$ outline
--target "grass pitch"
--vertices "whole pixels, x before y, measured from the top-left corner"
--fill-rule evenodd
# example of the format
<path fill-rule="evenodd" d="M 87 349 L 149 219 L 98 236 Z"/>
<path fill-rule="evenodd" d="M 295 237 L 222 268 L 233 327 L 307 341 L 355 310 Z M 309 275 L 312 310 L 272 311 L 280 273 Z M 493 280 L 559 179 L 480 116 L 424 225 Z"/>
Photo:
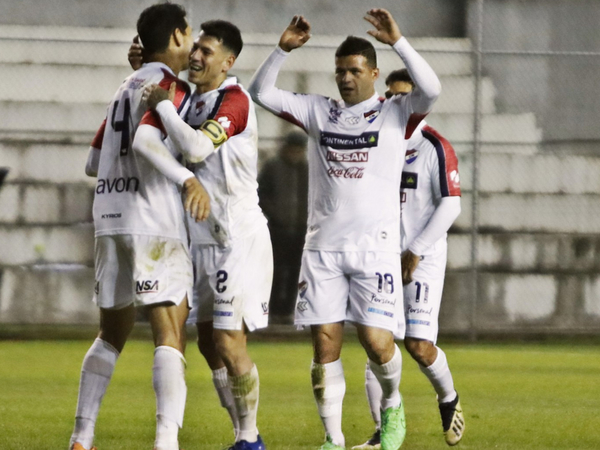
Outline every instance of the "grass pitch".
<path fill-rule="evenodd" d="M 464 410 L 467 429 L 458 449 L 563 450 L 600 449 L 600 345 L 569 346 L 548 344 L 498 345 L 442 345 L 447 354 Z M 72 429 L 81 361 L 92 341 L 40 341 L 26 342 L 0 341 L 0 450 L 26 449 L 44 450 L 66 449 Z M 259 428 L 269 450 L 317 450 L 323 440 L 323 431 L 312 396 L 309 372 L 311 352 L 310 342 L 256 342 L 250 344 L 251 353 L 259 369 L 261 384 Z M 96 427 L 96 444 L 100 450 L 151 450 L 153 445 L 155 403 L 151 382 L 152 344 L 146 341 L 132 341 L 127 344 L 103 403 Z M 181 446 L 187 450 L 221 449 L 231 442 L 232 434 L 228 415 L 219 405 L 207 367 L 191 342 L 187 352 L 188 400 L 184 427 L 180 435 Z M 434 392 L 413 361 L 404 352 L 404 369 L 401 387 L 406 407 L 408 434 L 402 449 L 447 449 L 443 439 Z M 343 358 L 347 382 L 343 425 L 348 449 L 366 440 L 374 432 L 363 388 L 365 355 L 356 341 L 351 339 L 344 345 Z"/>

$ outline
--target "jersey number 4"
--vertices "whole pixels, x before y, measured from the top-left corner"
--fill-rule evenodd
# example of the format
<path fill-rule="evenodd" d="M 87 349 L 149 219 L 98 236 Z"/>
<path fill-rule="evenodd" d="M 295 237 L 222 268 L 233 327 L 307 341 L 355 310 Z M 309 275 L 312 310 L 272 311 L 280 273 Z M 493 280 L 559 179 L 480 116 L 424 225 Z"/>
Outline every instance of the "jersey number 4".
<path fill-rule="evenodd" d="M 121 134 L 120 155 L 123 156 L 127 155 L 130 147 L 130 113 L 131 109 L 130 105 L 130 101 L 128 97 L 124 97 L 121 102 L 118 100 L 114 102 L 111 123 L 112 127 L 115 132 L 120 132 Z M 116 119 L 118 109 L 120 102 L 122 105 L 121 121 Z"/>

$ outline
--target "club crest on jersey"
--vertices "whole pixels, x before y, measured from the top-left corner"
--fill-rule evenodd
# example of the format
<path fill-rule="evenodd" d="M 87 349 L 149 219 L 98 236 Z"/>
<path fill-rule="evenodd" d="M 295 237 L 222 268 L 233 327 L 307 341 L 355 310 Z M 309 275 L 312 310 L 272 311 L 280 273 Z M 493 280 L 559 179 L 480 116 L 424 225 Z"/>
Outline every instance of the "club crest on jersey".
<path fill-rule="evenodd" d="M 369 148 L 376 147 L 378 144 L 379 131 L 371 132 L 366 132 L 359 135 L 348 135 L 321 131 L 320 138 L 320 145 L 329 147 L 335 149 L 341 150 Z"/>
<path fill-rule="evenodd" d="M 307 282 L 303 280 L 298 285 L 298 292 L 300 297 L 303 298 L 306 292 L 308 287 L 308 283 Z"/>
<path fill-rule="evenodd" d="M 405 157 L 406 161 L 406 164 L 410 164 L 414 162 L 417 158 L 419 154 L 418 150 L 414 149 L 409 149 L 411 150 L 407 150 Z"/>
<path fill-rule="evenodd" d="M 364 116 L 366 120 L 370 123 L 371 123 L 379 116 L 380 112 L 380 111 L 377 110 L 374 110 L 364 113 Z"/>
<path fill-rule="evenodd" d="M 342 112 L 341 111 L 337 109 L 332 107 L 329 111 L 329 115 L 328 122 L 335 124 L 338 124 L 338 121 L 342 114 Z"/>
<path fill-rule="evenodd" d="M 202 113 L 205 102 L 203 101 L 198 101 L 195 106 L 195 111 L 196 115 L 200 115 Z"/>

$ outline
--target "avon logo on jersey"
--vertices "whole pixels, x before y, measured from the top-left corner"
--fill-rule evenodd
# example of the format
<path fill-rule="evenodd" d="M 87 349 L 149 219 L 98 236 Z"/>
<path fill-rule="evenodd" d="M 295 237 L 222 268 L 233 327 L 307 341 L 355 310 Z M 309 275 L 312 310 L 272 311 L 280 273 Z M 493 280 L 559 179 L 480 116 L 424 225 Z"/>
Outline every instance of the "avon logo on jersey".
<path fill-rule="evenodd" d="M 370 123 L 371 123 L 379 116 L 380 112 L 381 111 L 373 110 L 365 113 L 364 112 L 364 116 L 366 120 Z"/>
<path fill-rule="evenodd" d="M 327 152 L 327 161 L 346 162 L 368 162 L 368 152 L 357 152 L 343 153 L 332 151 L 331 150 Z"/>
<path fill-rule="evenodd" d="M 417 173 L 409 172 L 402 172 L 401 181 L 401 189 L 416 189 L 418 185 L 418 175 Z"/>
<path fill-rule="evenodd" d="M 117 193 L 128 192 L 137 192 L 139 189 L 139 179 L 136 177 L 129 177 L 127 178 L 121 177 L 113 179 L 98 179 L 98 183 L 96 189 L 96 194 L 112 193 L 113 191 Z"/>
<path fill-rule="evenodd" d="M 159 288 L 159 280 L 143 280 L 141 281 L 136 281 L 136 293 L 139 294 L 154 293 L 158 292 Z"/>
<path fill-rule="evenodd" d="M 376 147 L 378 144 L 378 132 L 365 132 L 358 136 L 354 136 L 321 131 L 320 140 L 320 145 L 329 147 L 335 149 L 359 149 Z"/>
<path fill-rule="evenodd" d="M 329 167 L 327 173 L 329 177 L 336 178 L 342 178 L 359 179 L 363 177 L 364 173 L 364 168 L 360 167 L 338 168 L 333 167 Z"/>
<path fill-rule="evenodd" d="M 405 156 L 406 164 L 410 164 L 414 162 L 417 158 L 419 154 L 418 150 L 414 149 L 407 150 L 407 151 Z"/>

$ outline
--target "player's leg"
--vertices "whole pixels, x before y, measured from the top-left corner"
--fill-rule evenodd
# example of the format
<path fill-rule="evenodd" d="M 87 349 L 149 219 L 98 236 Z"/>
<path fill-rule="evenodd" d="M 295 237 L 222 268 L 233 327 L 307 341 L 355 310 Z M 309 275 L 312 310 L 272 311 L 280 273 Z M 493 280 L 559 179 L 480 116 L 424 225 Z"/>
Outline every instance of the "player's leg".
<path fill-rule="evenodd" d="M 221 406 L 226 409 L 231 419 L 234 431 L 234 439 L 237 438 L 239 427 L 239 420 L 232 392 L 229 383 L 227 369 L 216 348 L 213 336 L 213 325 L 212 320 L 201 322 L 196 324 L 198 333 L 198 347 L 212 372 L 212 381 L 220 401 Z"/>
<path fill-rule="evenodd" d="M 450 446 L 458 443 L 462 437 L 465 426 L 464 418 L 445 353 L 436 344 L 438 329 L 438 319 L 442 295 L 445 266 L 445 250 L 438 255 L 428 256 L 422 260 L 413 275 L 414 281 L 404 287 L 404 297 L 407 327 L 406 332 L 405 347 L 418 364 L 420 369 L 431 383 L 437 395 L 444 433 L 446 441 Z"/>
<path fill-rule="evenodd" d="M 331 444 L 343 448 L 345 444 L 345 438 L 342 431 L 342 406 L 346 388 L 345 379 L 342 363 L 340 358 L 343 339 L 343 322 L 329 324 L 311 325 L 311 332 L 313 347 L 313 360 L 311 366 L 311 380 L 314 396 L 319 414 L 325 429 L 327 439 Z"/>
<path fill-rule="evenodd" d="M 155 345 L 153 371 L 153 385 L 157 402 L 157 420 L 155 446 L 155 450 L 178 450 L 178 433 L 183 424 L 183 420 L 187 390 L 185 382 L 185 368 L 186 362 L 184 357 L 185 345 L 185 323 L 188 313 L 188 305 L 186 298 L 178 304 L 147 306 L 148 318 L 152 329 Z"/>
<path fill-rule="evenodd" d="M 346 387 L 342 363 L 340 357 L 343 335 L 343 329 L 348 301 L 349 284 L 343 270 L 344 254 L 340 252 L 331 252 L 306 250 L 303 252 L 299 280 L 299 289 L 295 313 L 295 324 L 299 326 L 310 326 L 313 345 L 313 359 L 311 369 L 311 380 L 318 411 L 324 426 L 327 440 L 322 448 L 344 448 L 345 438 L 342 431 L 342 404 Z"/>
<path fill-rule="evenodd" d="M 74 430 L 70 440 L 70 449 L 75 443 L 86 449 L 92 448 L 96 421 L 101 403 L 113 373 L 116 362 L 134 325 L 135 317 L 132 269 L 128 241 L 124 236 L 103 236 L 97 238 L 95 244 L 95 275 L 96 283 L 93 300 L 100 309 L 100 332 L 84 358 L 82 366 Z"/>
<path fill-rule="evenodd" d="M 213 314 L 213 336 L 216 348 L 227 369 L 229 386 L 234 400 L 239 426 L 234 449 L 263 449 L 264 445 L 257 429 L 257 419 L 259 392 L 259 376 L 257 368 L 248 353 L 247 346 L 246 332 L 266 327 L 268 323 L 269 302 L 273 273 L 272 250 L 268 230 L 266 225 L 252 236 L 239 240 L 229 248 L 222 251 L 215 271 L 210 274 L 210 280 L 214 295 Z"/>
<path fill-rule="evenodd" d="M 402 302 L 402 291 L 400 287 L 400 273 L 399 256 L 395 254 L 366 252 L 349 255 L 349 262 L 354 270 L 350 282 L 350 304 L 347 317 L 356 324 L 359 339 L 368 356 L 368 366 L 381 387 L 381 448 L 385 450 L 400 448 L 406 434 L 403 405 L 399 391 L 402 369 L 402 355 L 393 338 L 403 338 L 404 324 Z"/>
<path fill-rule="evenodd" d="M 375 431 L 373 434 L 365 443 L 352 447 L 352 450 L 377 450 L 381 448 L 380 444 L 381 424 L 381 409 L 382 389 L 380 383 L 373 373 L 370 368 L 369 362 L 367 361 L 365 372 L 365 389 L 369 406 L 373 420 L 375 424 Z"/>

